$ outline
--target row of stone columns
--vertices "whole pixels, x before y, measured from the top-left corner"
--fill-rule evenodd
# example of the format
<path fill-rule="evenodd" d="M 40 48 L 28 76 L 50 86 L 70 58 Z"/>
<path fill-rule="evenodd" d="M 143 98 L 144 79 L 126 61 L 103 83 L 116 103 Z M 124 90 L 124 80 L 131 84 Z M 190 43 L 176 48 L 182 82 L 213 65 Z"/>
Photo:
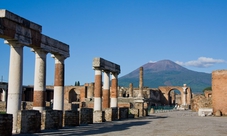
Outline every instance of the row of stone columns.
<path fill-rule="evenodd" d="M 13 122 L 13 130 L 15 131 L 17 120 L 17 113 L 21 108 L 22 93 L 23 63 L 23 48 L 24 46 L 14 41 L 5 41 L 5 43 L 10 45 L 10 58 L 9 75 L 8 90 L 7 109 L 7 113 L 13 114 L 14 119 Z M 46 56 L 47 52 L 41 49 L 33 49 L 33 50 L 35 54 L 35 65 L 34 84 L 33 110 L 38 110 L 41 112 L 46 109 L 45 108 L 45 101 L 46 79 Z M 62 110 L 64 109 L 63 105 L 64 105 L 63 99 L 64 95 L 63 91 L 64 89 L 64 60 L 65 58 L 59 55 L 52 55 L 55 59 L 55 69 L 54 90 L 54 98 L 53 109 L 56 110 Z"/>
<path fill-rule="evenodd" d="M 117 106 L 117 81 L 117 74 L 115 73 L 111 73 L 112 74 L 111 87 L 111 93 L 110 91 L 110 72 L 108 71 L 101 72 L 103 71 L 99 69 L 95 69 L 95 83 L 94 100 L 94 111 L 102 111 L 102 108 L 106 109 L 107 108 L 116 108 Z M 102 73 L 104 73 L 104 78 L 103 89 L 102 87 Z"/>

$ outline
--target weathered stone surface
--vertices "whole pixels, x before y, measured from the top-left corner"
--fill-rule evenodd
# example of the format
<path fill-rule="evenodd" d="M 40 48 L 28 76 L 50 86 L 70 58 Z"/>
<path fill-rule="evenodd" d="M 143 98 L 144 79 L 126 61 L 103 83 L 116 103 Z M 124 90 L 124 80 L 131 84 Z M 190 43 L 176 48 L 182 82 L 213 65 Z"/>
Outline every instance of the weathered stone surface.
<path fill-rule="evenodd" d="M 6 102 L 0 102 L 0 111 L 1 111 L 5 112 L 6 110 Z"/>
<path fill-rule="evenodd" d="M 119 108 L 119 117 L 120 121 L 122 119 L 128 119 L 129 109 L 130 108 Z"/>
<path fill-rule="evenodd" d="M 134 104 L 134 108 L 137 108 L 139 111 L 139 117 L 143 117 L 144 115 L 144 102 L 135 102 Z"/>
<path fill-rule="evenodd" d="M 41 129 L 57 129 L 62 128 L 63 122 L 62 124 L 63 120 L 63 112 L 59 110 L 45 110 L 42 112 L 41 121 Z"/>
<path fill-rule="evenodd" d="M 41 113 L 39 111 L 35 110 L 21 110 L 23 111 L 18 111 L 17 129 L 17 132 L 22 133 L 33 133 L 40 132 L 41 130 Z"/>
<path fill-rule="evenodd" d="M 120 67 L 120 65 L 114 63 L 106 60 L 102 58 L 94 58 L 93 61 L 93 66 L 94 68 L 98 68 L 102 70 L 105 70 L 117 73 L 119 74 L 121 72 Z"/>
<path fill-rule="evenodd" d="M 118 108 L 109 108 L 105 110 L 105 121 L 114 121 L 118 120 Z"/>
<path fill-rule="evenodd" d="M 211 108 L 199 108 L 198 115 L 199 116 L 208 116 L 212 115 L 213 111 L 213 109 Z"/>
<path fill-rule="evenodd" d="M 213 114 L 217 117 L 218 117 L 222 116 L 222 112 L 219 110 L 218 110 Z"/>
<path fill-rule="evenodd" d="M 94 111 L 93 114 L 93 123 L 100 123 L 104 122 L 105 116 L 105 114 L 102 114 L 105 112 L 101 111 Z"/>
<path fill-rule="evenodd" d="M 65 126 L 79 126 L 79 111 L 65 111 L 63 115 L 64 125 Z"/>
<path fill-rule="evenodd" d="M 93 109 L 91 108 L 81 108 L 80 111 L 80 124 L 92 124 L 93 122 Z"/>
<path fill-rule="evenodd" d="M 3 136 L 11 136 L 12 134 L 12 126 L 13 118 L 12 114 L 0 114 L 0 135 Z"/>
<path fill-rule="evenodd" d="M 135 108 L 130 108 L 129 111 L 129 113 L 134 115 L 134 118 L 138 118 L 139 116 L 139 109 Z"/>
<path fill-rule="evenodd" d="M 200 108 L 212 108 L 212 99 L 211 98 L 207 98 L 203 95 L 196 95 L 192 98 L 191 105 L 191 110 L 197 112 L 198 112 Z"/>
<path fill-rule="evenodd" d="M 227 70 L 216 70 L 218 71 L 213 71 L 212 74 L 212 100 L 214 113 L 219 110 L 220 110 L 223 115 L 227 115 L 227 98 L 226 100 L 227 96 Z"/>

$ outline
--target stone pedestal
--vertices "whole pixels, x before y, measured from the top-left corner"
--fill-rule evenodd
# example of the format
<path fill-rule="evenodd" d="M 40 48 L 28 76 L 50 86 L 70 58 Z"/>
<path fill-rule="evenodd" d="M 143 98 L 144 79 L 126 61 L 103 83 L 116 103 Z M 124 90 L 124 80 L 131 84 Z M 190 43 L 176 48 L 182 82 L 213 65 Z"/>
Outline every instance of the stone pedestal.
<path fill-rule="evenodd" d="M 62 128 L 63 122 L 62 124 L 63 120 L 63 112 L 59 110 L 44 110 L 42 113 L 41 118 L 42 122 L 41 120 L 41 127 L 42 131 L 44 129 L 58 129 Z"/>
<path fill-rule="evenodd" d="M 139 111 L 139 117 L 143 117 L 144 115 L 144 101 L 145 100 L 141 99 L 138 98 L 134 100 L 134 108 L 137 108 Z"/>
<path fill-rule="evenodd" d="M 105 116 L 104 118 L 105 115 L 103 111 L 94 111 L 93 114 L 93 123 L 100 123 L 104 122 Z"/>
<path fill-rule="evenodd" d="M 109 108 L 105 110 L 105 121 L 114 121 L 118 120 L 118 109 L 116 108 Z"/>
<path fill-rule="evenodd" d="M 129 113 L 134 115 L 134 118 L 138 118 L 139 116 L 139 109 L 135 108 L 130 108 L 129 111 Z"/>

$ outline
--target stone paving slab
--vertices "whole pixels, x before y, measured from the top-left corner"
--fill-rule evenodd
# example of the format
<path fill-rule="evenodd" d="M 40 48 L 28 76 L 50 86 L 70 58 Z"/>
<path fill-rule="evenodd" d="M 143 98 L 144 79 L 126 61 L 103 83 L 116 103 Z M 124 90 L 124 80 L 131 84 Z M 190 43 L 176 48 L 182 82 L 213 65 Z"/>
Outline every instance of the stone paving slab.
<path fill-rule="evenodd" d="M 227 117 L 211 117 L 213 116 L 205 117 L 199 117 L 197 112 L 185 111 L 172 111 L 174 112 L 169 112 L 153 114 L 146 117 L 135 119 L 130 119 L 121 121 L 117 121 L 107 122 L 95 124 L 91 124 L 84 126 L 80 126 L 61 129 L 57 130 L 43 131 L 41 133 L 29 134 L 17 134 L 14 136 L 29 136 L 27 135 L 36 136 L 46 136 L 55 135 L 64 136 L 68 135 L 69 136 L 78 135 L 82 136 L 86 135 L 95 136 L 149 136 L 227 136 Z"/>

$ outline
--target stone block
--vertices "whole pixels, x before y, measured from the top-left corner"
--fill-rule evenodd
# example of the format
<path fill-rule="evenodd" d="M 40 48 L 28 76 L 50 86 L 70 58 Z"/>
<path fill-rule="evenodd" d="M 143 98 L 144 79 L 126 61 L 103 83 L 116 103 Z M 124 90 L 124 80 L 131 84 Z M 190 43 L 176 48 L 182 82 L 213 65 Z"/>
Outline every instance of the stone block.
<path fill-rule="evenodd" d="M 80 124 L 92 124 L 93 122 L 93 109 L 91 108 L 81 108 L 80 111 Z"/>
<path fill-rule="evenodd" d="M 213 109 L 211 108 L 200 108 L 198 112 L 198 116 L 207 116 L 212 115 L 213 111 Z"/>
<path fill-rule="evenodd" d="M 17 129 L 17 132 L 20 133 L 36 133 L 41 131 L 41 113 L 37 110 L 21 110 L 23 111 L 18 111 Z"/>
<path fill-rule="evenodd" d="M 120 121 L 122 119 L 128 119 L 129 109 L 130 108 L 119 108 L 119 117 Z"/>
<path fill-rule="evenodd" d="M 105 110 L 105 121 L 114 121 L 118 120 L 118 108 L 109 108 Z"/>
<path fill-rule="evenodd" d="M 129 111 L 129 113 L 134 115 L 134 118 L 138 118 L 139 116 L 139 110 L 136 108 L 130 108 Z"/>
<path fill-rule="evenodd" d="M 11 136 L 12 134 L 12 129 L 13 115 L 11 114 L 0 114 L 0 135 L 3 136 Z"/>
<path fill-rule="evenodd" d="M 134 108 L 137 108 L 139 111 L 139 117 L 143 117 L 144 115 L 144 102 L 135 102 L 134 104 Z"/>
<path fill-rule="evenodd" d="M 79 111 L 65 111 L 63 115 L 64 125 L 65 126 L 79 126 Z"/>
<path fill-rule="evenodd" d="M 105 116 L 104 118 L 105 114 L 102 114 L 106 112 L 101 111 L 94 111 L 93 114 L 93 123 L 100 123 L 104 122 Z"/>
<path fill-rule="evenodd" d="M 63 111 L 57 110 L 45 110 L 42 112 L 41 121 L 41 129 L 58 129 L 62 128 L 63 124 Z"/>

